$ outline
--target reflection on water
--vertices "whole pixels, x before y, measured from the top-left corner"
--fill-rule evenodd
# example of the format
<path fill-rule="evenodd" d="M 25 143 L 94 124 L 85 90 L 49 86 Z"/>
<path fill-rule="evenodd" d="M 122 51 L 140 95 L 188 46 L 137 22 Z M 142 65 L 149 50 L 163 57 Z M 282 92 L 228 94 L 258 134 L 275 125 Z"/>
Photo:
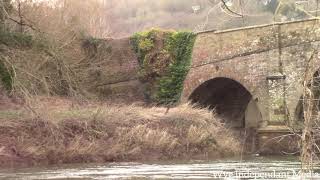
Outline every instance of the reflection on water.
<path fill-rule="evenodd" d="M 291 159 L 279 160 L 279 158 L 274 159 L 259 157 L 257 158 L 242 161 L 234 160 L 208 161 L 196 161 L 185 163 L 115 163 L 100 165 L 93 164 L 79 165 L 70 165 L 62 167 L 33 168 L 23 169 L 0 170 L 0 179 L 53 179 L 255 179 L 301 179 L 298 174 L 301 166 L 297 159 Z M 319 167 L 316 167 L 313 175 L 314 179 L 320 179 L 320 175 L 316 177 L 320 171 Z"/>

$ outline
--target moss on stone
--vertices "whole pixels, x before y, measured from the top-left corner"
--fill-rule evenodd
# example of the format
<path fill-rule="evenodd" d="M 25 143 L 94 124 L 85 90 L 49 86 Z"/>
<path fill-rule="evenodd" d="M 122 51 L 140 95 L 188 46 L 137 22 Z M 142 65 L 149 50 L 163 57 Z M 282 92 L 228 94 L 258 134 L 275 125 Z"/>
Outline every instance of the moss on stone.
<path fill-rule="evenodd" d="M 192 32 L 183 32 L 167 31 L 156 29 L 152 29 L 152 30 L 134 34 L 131 38 L 131 44 L 138 57 L 140 66 L 139 76 L 141 81 L 145 83 L 145 92 L 146 98 L 153 102 L 161 104 L 171 104 L 178 101 L 183 87 L 183 82 L 190 67 L 191 57 L 195 36 Z"/>

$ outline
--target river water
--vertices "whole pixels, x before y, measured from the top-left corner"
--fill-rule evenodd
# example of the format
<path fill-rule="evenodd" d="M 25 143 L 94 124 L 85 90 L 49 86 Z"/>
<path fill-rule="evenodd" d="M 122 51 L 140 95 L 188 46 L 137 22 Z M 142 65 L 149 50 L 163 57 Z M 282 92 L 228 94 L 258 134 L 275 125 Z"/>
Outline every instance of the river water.
<path fill-rule="evenodd" d="M 69 179 L 98 179 L 96 180 L 105 179 L 231 179 L 301 179 L 299 173 L 301 165 L 297 158 L 257 157 L 252 158 L 247 158 L 246 160 L 230 159 L 211 161 L 168 162 L 156 163 L 119 163 L 97 164 L 80 164 L 59 166 L 30 168 L 12 169 L 4 169 L 0 170 L 0 179 L 16 180 L 41 179 L 52 179 L 56 180 Z M 313 173 L 304 175 L 304 179 L 320 179 L 320 166 L 315 166 Z"/>

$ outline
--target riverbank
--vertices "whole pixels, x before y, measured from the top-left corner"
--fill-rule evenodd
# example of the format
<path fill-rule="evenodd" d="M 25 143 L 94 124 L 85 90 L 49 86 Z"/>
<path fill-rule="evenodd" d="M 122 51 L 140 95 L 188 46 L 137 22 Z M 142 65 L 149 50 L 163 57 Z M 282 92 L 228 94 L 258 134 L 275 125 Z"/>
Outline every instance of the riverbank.
<path fill-rule="evenodd" d="M 241 145 L 232 134 L 214 117 L 213 113 L 205 109 L 198 109 L 186 104 L 170 109 L 159 107 L 145 107 L 137 105 L 120 105 L 92 102 L 81 103 L 66 99 L 41 97 L 35 100 L 33 104 L 25 105 L 18 107 L 0 109 L 0 167 L 62 164 L 69 163 L 93 163 L 156 160 L 189 159 L 211 159 L 237 155 L 240 151 Z"/>

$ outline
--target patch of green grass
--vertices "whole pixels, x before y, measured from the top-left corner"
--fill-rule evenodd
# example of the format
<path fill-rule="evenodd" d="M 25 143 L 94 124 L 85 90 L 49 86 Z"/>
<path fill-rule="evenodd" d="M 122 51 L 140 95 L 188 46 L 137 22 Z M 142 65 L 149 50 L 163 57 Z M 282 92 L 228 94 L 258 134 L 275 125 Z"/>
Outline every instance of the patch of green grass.
<path fill-rule="evenodd" d="M 16 119 L 20 118 L 23 114 L 22 111 L 18 110 L 0 110 L 0 119 L 4 120 L 11 119 Z"/>
<path fill-rule="evenodd" d="M 90 117 L 92 117 L 97 113 L 97 109 L 95 108 L 85 108 L 81 109 L 75 109 L 60 111 L 52 111 L 52 115 L 54 116 L 56 120 L 71 119 L 90 119 Z"/>
<path fill-rule="evenodd" d="M 5 65 L 3 61 L 0 60 L 0 77 L 1 83 L 7 91 L 8 91 L 12 90 L 13 82 L 12 74 L 11 73 Z"/>

